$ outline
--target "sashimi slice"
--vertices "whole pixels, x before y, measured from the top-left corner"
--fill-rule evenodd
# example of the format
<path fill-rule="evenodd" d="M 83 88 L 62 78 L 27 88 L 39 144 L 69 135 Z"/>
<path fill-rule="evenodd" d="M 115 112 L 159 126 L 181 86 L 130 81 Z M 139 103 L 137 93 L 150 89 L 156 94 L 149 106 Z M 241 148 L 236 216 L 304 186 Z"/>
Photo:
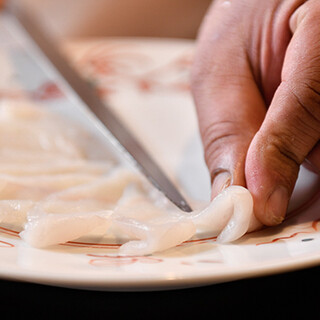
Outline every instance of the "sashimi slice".
<path fill-rule="evenodd" d="M 35 219 L 30 219 L 21 233 L 20 231 L 20 236 L 25 242 L 34 247 L 42 248 L 73 240 L 89 233 L 95 229 L 103 227 L 106 231 L 111 222 L 110 217 L 113 212 L 105 210 L 107 211 L 75 213 L 55 214 L 46 214 L 39 218 Z"/>

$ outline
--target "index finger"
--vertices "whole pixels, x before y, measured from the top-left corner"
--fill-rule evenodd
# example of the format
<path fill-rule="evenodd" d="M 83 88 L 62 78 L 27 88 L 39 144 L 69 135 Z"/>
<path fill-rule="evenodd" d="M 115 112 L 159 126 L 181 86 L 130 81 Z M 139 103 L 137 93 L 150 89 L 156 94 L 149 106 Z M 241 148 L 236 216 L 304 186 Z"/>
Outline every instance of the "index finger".
<path fill-rule="evenodd" d="M 192 76 L 192 89 L 197 111 L 200 129 L 205 151 L 205 157 L 212 179 L 212 194 L 213 198 L 225 185 L 232 184 L 245 186 L 244 165 L 247 151 L 252 138 L 258 130 L 265 116 L 266 108 L 261 94 L 253 76 L 238 21 L 234 20 L 238 14 L 238 10 L 227 11 L 223 8 L 213 7 L 205 25 L 202 29 L 194 62 Z"/>

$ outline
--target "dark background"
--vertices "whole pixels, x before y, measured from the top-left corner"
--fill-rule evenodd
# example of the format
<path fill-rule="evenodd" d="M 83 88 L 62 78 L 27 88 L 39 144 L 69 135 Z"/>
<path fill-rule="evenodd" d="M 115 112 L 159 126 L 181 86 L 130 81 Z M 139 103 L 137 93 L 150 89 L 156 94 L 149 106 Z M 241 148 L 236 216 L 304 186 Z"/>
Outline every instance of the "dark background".
<path fill-rule="evenodd" d="M 301 270 L 269 276 L 248 279 L 195 288 L 166 291 L 142 292 L 113 292 L 91 291 L 61 288 L 35 284 L 9 281 L 0 281 L 1 319 L 16 319 L 23 317 L 32 316 L 32 319 L 77 319 L 126 319 L 155 319 L 213 319 L 320 319 L 320 266 Z"/>

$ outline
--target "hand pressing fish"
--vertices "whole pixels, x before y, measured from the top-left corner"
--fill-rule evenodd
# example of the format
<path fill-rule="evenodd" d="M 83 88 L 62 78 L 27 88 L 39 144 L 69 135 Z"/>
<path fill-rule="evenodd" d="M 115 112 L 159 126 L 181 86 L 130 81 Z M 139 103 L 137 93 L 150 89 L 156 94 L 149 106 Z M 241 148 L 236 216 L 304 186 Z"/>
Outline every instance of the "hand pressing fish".
<path fill-rule="evenodd" d="M 224 243 L 236 240 L 246 233 L 250 229 L 260 226 L 253 214 L 253 203 L 251 195 L 247 189 L 239 186 L 233 186 L 228 188 L 218 195 L 205 209 L 188 213 L 183 212 L 175 208 L 162 208 L 156 205 L 144 194 L 135 191 L 128 195 L 124 194 L 114 212 L 115 215 L 113 223 L 120 227 L 120 232 L 136 240 L 131 240 L 120 247 L 120 253 L 134 255 L 143 255 L 165 250 L 178 245 L 194 236 L 198 233 L 210 234 L 212 236 L 217 236 L 218 243 Z"/>
<path fill-rule="evenodd" d="M 44 247 L 74 240 L 104 226 L 101 232 L 101 236 L 109 233 L 114 236 L 131 239 L 120 247 L 120 254 L 131 255 L 144 255 L 165 250 L 178 245 L 199 233 L 204 232 L 213 236 L 218 236 L 217 241 L 223 243 L 233 241 L 244 235 L 255 222 L 252 212 L 252 198 L 250 194 L 245 188 L 234 186 L 227 189 L 215 198 L 208 207 L 200 211 L 195 211 L 187 214 L 175 208 L 154 204 L 147 191 L 131 190 L 135 186 L 131 185 L 124 190 L 123 196 L 113 203 L 99 199 L 99 189 L 86 188 L 90 195 L 89 199 L 81 199 L 81 192 L 78 199 L 74 198 L 75 192 L 72 200 L 67 200 L 62 192 L 59 197 L 44 199 L 28 210 L 26 217 L 27 221 L 23 230 L 20 234 L 22 239 L 34 247 Z M 109 184 L 109 192 L 104 188 L 108 196 L 114 197 L 113 185 Z"/>
<path fill-rule="evenodd" d="M 67 127 L 64 122 L 58 115 L 48 111 L 45 107 L 23 102 L 4 102 L 0 107 L 0 122 L 1 134 L 0 145 L 3 157 L 0 158 L 0 223 L 20 223 L 22 230 L 19 235 L 28 244 L 35 247 L 46 247 L 74 240 L 98 230 L 102 236 L 120 237 L 126 239 L 120 249 L 120 254 L 129 255 L 146 255 L 172 248 L 201 233 L 217 236 L 217 241 L 223 243 L 234 241 L 260 225 L 253 215 L 253 202 L 249 191 L 239 186 L 231 186 L 225 190 L 203 209 L 187 213 L 181 211 L 166 200 L 164 196 L 153 188 L 139 173 L 118 164 L 113 166 L 107 159 L 91 159 L 85 147 L 76 137 L 89 135 L 84 129 L 68 123 Z"/>

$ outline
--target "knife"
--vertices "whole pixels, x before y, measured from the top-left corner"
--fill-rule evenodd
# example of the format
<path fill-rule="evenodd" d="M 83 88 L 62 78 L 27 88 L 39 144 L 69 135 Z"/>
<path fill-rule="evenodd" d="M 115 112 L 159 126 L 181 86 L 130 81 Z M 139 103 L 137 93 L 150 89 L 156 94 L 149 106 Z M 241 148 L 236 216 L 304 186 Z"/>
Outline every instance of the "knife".
<path fill-rule="evenodd" d="M 43 33 L 41 29 L 28 13 L 16 5 L 12 5 L 6 8 L 8 12 L 15 16 L 20 24 L 40 50 L 51 63 L 56 70 L 63 78 L 73 91 L 106 128 L 118 142 L 116 146 L 126 152 L 136 166 L 158 190 L 159 190 L 173 203 L 179 208 L 187 213 L 193 210 L 181 194 L 161 169 L 128 129 L 103 101 L 101 101 L 95 92 L 94 88 L 87 84 L 69 64 L 54 46 L 53 42 L 49 40 L 48 35 Z"/>

